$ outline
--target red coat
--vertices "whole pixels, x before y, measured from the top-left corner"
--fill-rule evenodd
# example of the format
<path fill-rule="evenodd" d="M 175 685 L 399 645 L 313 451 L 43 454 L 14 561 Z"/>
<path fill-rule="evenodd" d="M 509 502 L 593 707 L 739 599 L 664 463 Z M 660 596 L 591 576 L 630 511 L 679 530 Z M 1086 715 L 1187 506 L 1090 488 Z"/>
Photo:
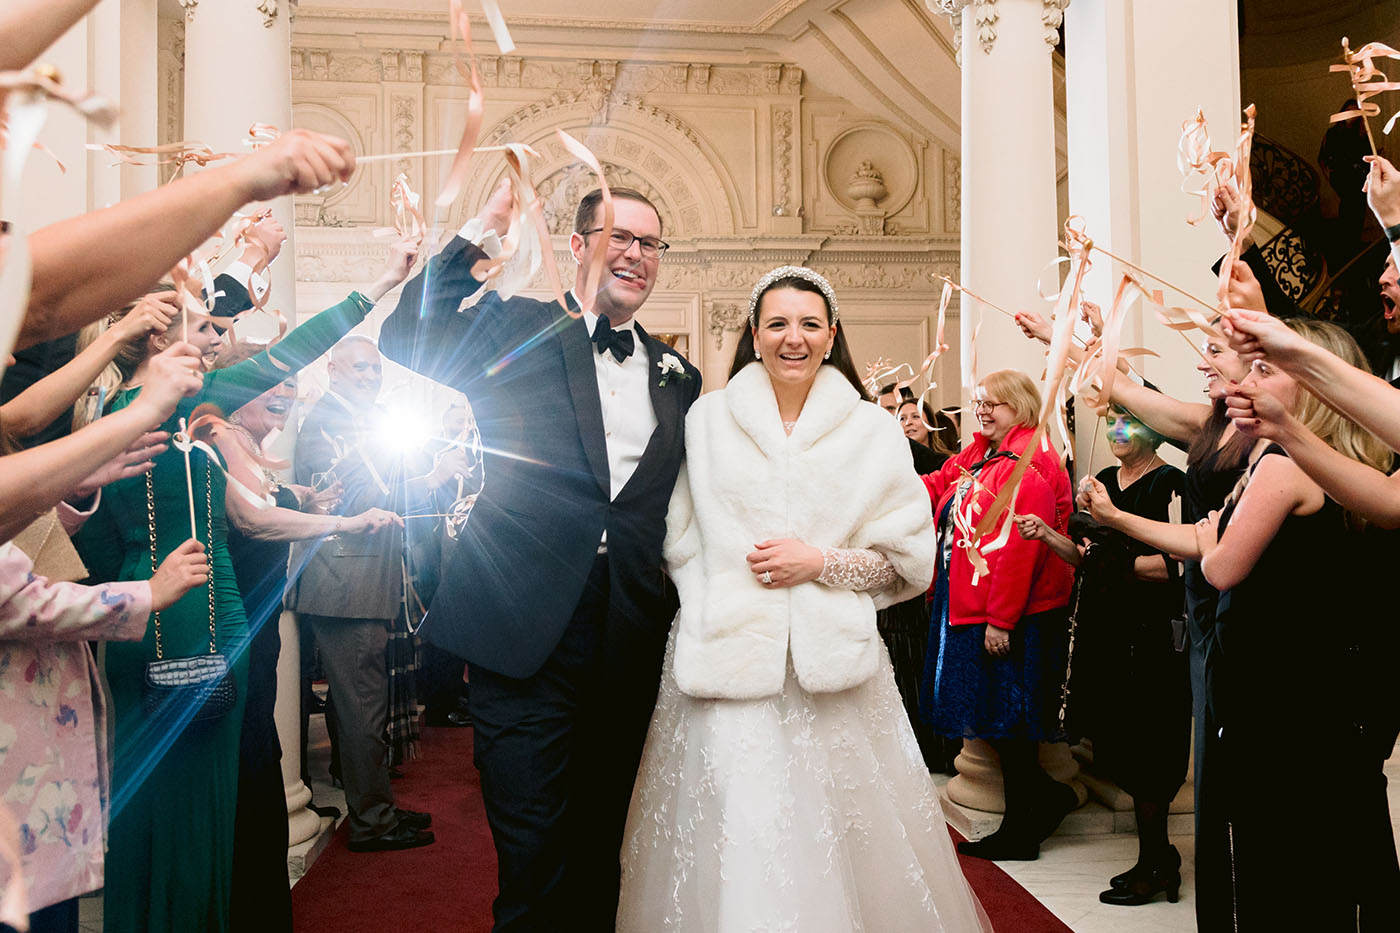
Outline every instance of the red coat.
<path fill-rule="evenodd" d="M 1067 605 L 1071 590 L 1074 570 L 1041 542 L 1023 539 L 1013 526 L 1005 546 L 984 555 L 990 572 L 973 583 L 973 569 L 965 548 L 954 546 L 949 563 L 950 625 L 987 623 L 1011 631 L 1024 616 Z M 1069 478 L 1054 451 L 1036 448 L 1013 506 L 1015 514 L 1036 514 L 1059 533 L 1065 533 L 1073 505 Z M 923 477 L 934 505 L 935 517 L 940 516 L 962 477 L 960 468 L 967 469 L 984 459 L 987 441 L 979 435 L 959 454 L 949 459 L 939 471 Z M 967 494 L 977 496 L 983 515 L 1018 463 L 1009 457 L 986 464 L 979 477 L 980 486 Z M 1020 425 L 1010 431 L 1000 448 L 1021 455 L 1034 430 Z M 989 543 L 1001 525 L 985 538 Z M 939 523 L 940 541 L 945 527 Z"/>

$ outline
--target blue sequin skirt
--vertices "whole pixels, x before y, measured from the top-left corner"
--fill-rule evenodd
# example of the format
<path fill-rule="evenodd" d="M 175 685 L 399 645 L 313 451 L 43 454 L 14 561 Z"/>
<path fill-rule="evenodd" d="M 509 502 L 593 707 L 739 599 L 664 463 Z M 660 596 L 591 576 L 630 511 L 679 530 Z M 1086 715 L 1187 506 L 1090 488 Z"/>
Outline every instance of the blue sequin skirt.
<path fill-rule="evenodd" d="M 949 625 L 948 573 L 940 572 L 936 585 L 930 620 L 930 638 L 921 693 L 920 714 L 938 734 L 963 738 L 1010 739 L 1056 742 L 1065 738 L 1059 719 L 1068 648 L 1068 616 L 1065 607 L 1023 617 L 1011 633 L 1011 651 L 1007 657 L 993 658 L 984 650 L 985 624 Z"/>

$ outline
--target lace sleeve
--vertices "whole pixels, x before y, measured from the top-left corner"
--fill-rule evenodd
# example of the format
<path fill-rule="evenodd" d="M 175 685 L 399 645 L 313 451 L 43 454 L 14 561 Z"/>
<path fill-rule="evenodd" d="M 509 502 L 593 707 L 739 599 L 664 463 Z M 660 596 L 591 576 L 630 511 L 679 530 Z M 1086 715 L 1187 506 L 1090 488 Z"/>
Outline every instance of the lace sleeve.
<path fill-rule="evenodd" d="M 831 586 L 860 591 L 878 589 L 892 584 L 898 578 L 893 565 L 883 554 L 871 549 L 822 548 L 823 569 L 816 582 Z"/>

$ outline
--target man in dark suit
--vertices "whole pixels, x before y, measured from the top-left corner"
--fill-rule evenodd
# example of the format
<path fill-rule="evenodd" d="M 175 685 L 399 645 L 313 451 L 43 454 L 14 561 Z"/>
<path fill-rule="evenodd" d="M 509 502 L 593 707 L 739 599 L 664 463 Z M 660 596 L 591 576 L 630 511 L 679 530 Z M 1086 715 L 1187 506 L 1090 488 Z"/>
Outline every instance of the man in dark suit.
<path fill-rule="evenodd" d="M 508 224 L 509 188 L 504 184 L 477 217 L 405 288 L 399 304 L 380 332 L 387 356 L 468 395 L 486 452 L 484 489 L 451 554 L 422 630 L 430 641 L 468 660 L 477 765 L 499 862 L 499 891 L 494 906 L 496 930 L 613 930 L 619 883 L 619 853 L 630 795 L 655 699 L 667 632 L 678 602 L 660 561 L 667 506 L 683 458 L 685 413 L 700 391 L 700 374 L 633 320 L 654 286 L 665 250 L 659 213 L 642 194 L 616 188 L 614 232 L 604 237 L 596 190 L 580 202 L 569 244 L 579 267 L 569 302 L 576 309 L 593 256 L 604 256 L 606 273 L 591 314 L 573 318 L 554 302 L 488 294 L 463 311 L 458 306 L 481 286 L 471 272 Z"/>
<path fill-rule="evenodd" d="M 402 562 L 403 540 L 401 522 L 374 533 L 344 534 L 294 546 L 291 561 L 295 582 L 286 602 L 315 633 L 336 714 L 336 735 L 349 814 L 351 851 L 377 851 L 412 848 L 433 843 L 429 815 L 396 808 L 390 783 L 385 732 L 389 696 L 385 652 L 389 627 L 400 610 L 403 591 Z M 323 487 L 338 480 L 344 487 L 337 513 L 354 515 L 373 507 L 403 512 L 407 506 L 421 503 L 452 478 L 453 462 L 446 456 L 429 475 L 404 479 L 399 453 L 379 443 L 373 433 L 373 408 L 382 380 L 382 361 L 372 340 L 354 334 L 333 347 L 328 368 L 330 389 L 314 406 L 299 430 L 295 452 L 296 483 Z"/>

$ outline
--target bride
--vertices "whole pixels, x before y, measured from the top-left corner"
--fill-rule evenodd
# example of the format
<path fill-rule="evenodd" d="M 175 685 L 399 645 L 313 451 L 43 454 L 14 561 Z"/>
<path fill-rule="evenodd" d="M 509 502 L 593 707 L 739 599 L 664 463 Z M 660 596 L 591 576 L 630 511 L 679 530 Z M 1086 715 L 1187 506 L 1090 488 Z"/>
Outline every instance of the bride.
<path fill-rule="evenodd" d="M 961 872 L 876 625 L 875 611 L 924 591 L 933 577 L 935 538 L 926 493 L 913 469 L 907 442 L 886 413 L 867 401 L 838 322 L 837 298 L 827 280 L 807 268 L 786 266 L 766 274 L 752 292 L 749 317 L 726 388 L 698 399 L 686 418 L 687 463 L 678 478 L 667 520 L 665 557 L 681 599 L 629 816 L 623 850 L 618 930 L 648 931 L 967 931 L 991 927 Z"/>

